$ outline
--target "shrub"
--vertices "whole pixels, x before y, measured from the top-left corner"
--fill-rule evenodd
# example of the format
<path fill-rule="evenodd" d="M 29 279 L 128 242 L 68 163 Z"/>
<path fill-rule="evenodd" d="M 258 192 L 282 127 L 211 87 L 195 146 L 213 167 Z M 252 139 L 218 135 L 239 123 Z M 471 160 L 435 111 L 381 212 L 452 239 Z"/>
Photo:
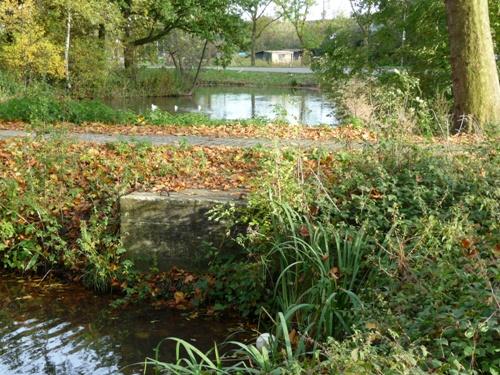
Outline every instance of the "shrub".
<path fill-rule="evenodd" d="M 134 122 L 136 116 L 129 112 L 112 109 L 101 102 L 92 100 L 87 100 L 77 101 L 70 99 L 60 99 L 55 97 L 49 93 L 43 93 L 35 92 L 27 96 L 14 98 L 0 104 L 0 118 L 10 121 L 41 122 L 53 123 L 63 121 L 79 124 L 85 122 L 124 123 Z"/>
<path fill-rule="evenodd" d="M 14 143 L 2 148 L 5 165 L 0 166 L 0 218 L 0 263 L 3 267 L 25 271 L 37 271 L 52 268 L 75 272 L 85 270 L 84 278 L 91 286 L 101 290 L 108 288 L 111 275 L 117 274 L 120 251 L 119 240 L 117 236 L 116 208 L 119 192 L 129 181 L 126 173 L 120 176 L 124 183 L 105 184 L 100 181 L 112 181 L 110 176 L 106 178 L 97 170 L 93 170 L 91 175 L 85 171 L 86 158 L 72 150 L 72 145 L 60 137 Z M 117 166 L 110 161 L 107 165 L 112 175 Z"/>
<path fill-rule="evenodd" d="M 99 101 L 93 100 L 85 100 L 77 101 L 69 100 L 64 103 L 65 105 L 63 116 L 64 121 L 66 121 L 77 124 L 85 122 L 99 122 L 115 124 L 131 123 L 135 121 L 135 114 L 125 111 L 115 110 Z"/>
<path fill-rule="evenodd" d="M 500 197 L 496 186 L 498 179 L 498 144 L 488 143 L 469 149 L 446 149 L 388 144 L 344 158 L 327 182 L 329 193 L 335 205 L 322 210 L 336 227 L 364 228 L 370 245 L 381 250 L 380 255 L 373 258 L 372 266 L 377 272 L 373 273 L 359 298 L 370 303 L 364 311 L 365 319 L 378 322 L 396 331 L 402 330 L 410 341 L 424 344 L 430 352 L 428 365 L 439 369 L 454 368 L 469 371 L 479 370 L 494 372 L 499 367 L 493 343 L 498 336 L 498 305 L 495 301 L 494 292 L 498 286 L 498 269 L 495 265 L 495 247 L 498 242 L 499 205 Z"/>
<path fill-rule="evenodd" d="M 8 99 L 18 93 L 24 91 L 24 85 L 18 82 L 18 80 L 11 74 L 0 70 L 0 103 Z"/>

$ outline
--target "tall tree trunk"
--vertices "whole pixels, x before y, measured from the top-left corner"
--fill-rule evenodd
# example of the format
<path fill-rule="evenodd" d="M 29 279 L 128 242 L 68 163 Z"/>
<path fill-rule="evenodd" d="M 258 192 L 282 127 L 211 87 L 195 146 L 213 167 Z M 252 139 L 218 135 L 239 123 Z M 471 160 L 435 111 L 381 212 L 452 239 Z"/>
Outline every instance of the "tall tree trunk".
<path fill-rule="evenodd" d="M 251 66 L 255 66 L 256 64 L 256 41 L 257 25 L 257 21 L 256 19 L 252 19 L 252 25 L 251 44 Z"/>
<path fill-rule="evenodd" d="M 500 124 L 500 87 L 497 69 L 495 61 L 488 9 L 488 0 L 445 0 L 450 43 L 453 91 L 454 99 L 454 128 L 456 132 L 470 129 L 475 123 L 482 130 L 486 124 Z"/>
<path fill-rule="evenodd" d="M 66 86 L 69 91 L 71 88 L 70 76 L 69 63 L 69 55 L 71 39 L 71 33 L 72 17 L 71 12 L 68 8 L 67 13 L 67 25 L 66 38 L 65 45 L 64 58 L 65 70 Z"/>

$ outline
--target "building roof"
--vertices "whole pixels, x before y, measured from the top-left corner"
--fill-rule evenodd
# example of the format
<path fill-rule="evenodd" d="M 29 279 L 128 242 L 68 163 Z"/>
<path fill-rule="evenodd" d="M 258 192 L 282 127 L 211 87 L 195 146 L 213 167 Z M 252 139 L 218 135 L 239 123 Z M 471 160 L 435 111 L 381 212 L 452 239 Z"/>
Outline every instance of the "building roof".
<path fill-rule="evenodd" d="M 301 52 L 304 50 L 300 49 L 286 49 L 282 50 L 264 50 L 256 52 L 257 53 L 290 53 Z"/>

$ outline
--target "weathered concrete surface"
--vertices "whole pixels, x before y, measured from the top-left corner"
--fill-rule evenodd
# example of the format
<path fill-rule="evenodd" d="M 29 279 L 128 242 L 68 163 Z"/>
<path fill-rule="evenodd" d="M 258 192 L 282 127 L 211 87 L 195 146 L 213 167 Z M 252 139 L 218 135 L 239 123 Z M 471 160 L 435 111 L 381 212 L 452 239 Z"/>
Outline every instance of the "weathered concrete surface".
<path fill-rule="evenodd" d="M 174 267 L 195 271 L 203 270 L 207 266 L 208 260 L 206 256 L 207 242 L 211 243 L 216 247 L 228 251 L 237 251 L 235 245 L 226 239 L 223 225 L 209 220 L 207 212 L 214 207 L 221 204 L 232 204 L 240 205 L 244 204 L 240 192 L 218 192 L 192 189 L 181 192 L 163 193 L 134 193 L 121 197 L 120 201 L 121 221 L 121 236 L 129 258 L 133 260 L 139 270 L 145 271 L 154 266 L 165 272 Z"/>

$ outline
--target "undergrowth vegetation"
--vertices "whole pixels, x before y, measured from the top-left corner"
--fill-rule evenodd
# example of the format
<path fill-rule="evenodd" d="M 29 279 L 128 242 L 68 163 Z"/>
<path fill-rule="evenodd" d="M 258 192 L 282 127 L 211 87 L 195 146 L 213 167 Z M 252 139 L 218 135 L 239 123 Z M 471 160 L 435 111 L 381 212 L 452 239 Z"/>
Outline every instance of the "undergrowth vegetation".
<path fill-rule="evenodd" d="M 97 80 L 82 80 L 80 84 L 72 88 L 72 96 L 79 98 L 92 97 L 92 98 L 111 97 L 139 97 L 162 96 L 174 96 L 184 94 L 190 87 L 192 76 L 182 77 L 174 69 L 152 68 L 138 68 L 133 71 L 129 71 L 119 68 L 117 68 L 104 75 L 99 76 Z"/>
<path fill-rule="evenodd" d="M 464 123 L 458 128 L 454 127 L 451 114 L 452 104 L 450 92 L 445 90 L 437 91 L 431 95 L 423 93 L 421 80 L 407 72 L 395 69 L 390 72 L 382 72 L 377 75 L 369 76 L 354 76 L 346 80 L 332 80 L 328 77 L 322 76 L 322 84 L 335 102 L 338 108 L 337 115 L 346 123 L 376 132 L 381 138 L 392 137 L 404 138 L 411 134 L 428 138 L 435 137 L 445 138 L 457 133 L 461 134 L 468 133 L 484 136 L 494 137 L 500 134 L 499 124 L 489 124 L 485 128 L 474 122 Z"/>
<path fill-rule="evenodd" d="M 498 373 L 499 305 L 498 294 L 498 250 L 499 237 L 498 147 L 494 142 L 475 145 L 469 148 L 403 145 L 397 142 L 389 142 L 358 152 L 342 152 L 336 155 L 278 153 L 257 183 L 260 193 L 252 197 L 247 217 L 248 233 L 239 239 L 248 252 L 248 260 L 259 265 L 262 290 L 260 306 L 264 316 L 276 317 L 274 339 L 265 350 L 237 342 L 238 350 L 209 363 L 205 359 L 214 358 L 214 351 L 202 358 L 190 344 L 180 341 L 177 366 L 215 373 L 392 373 L 396 374 L 433 373 Z M 153 360 L 147 364 L 179 373 L 172 364 L 163 364 Z M 246 306 L 237 294 L 233 300 L 238 309 L 249 309 L 256 304 Z M 242 361 L 234 366 L 234 355 Z M 240 295 L 245 296 L 248 289 L 241 289 Z"/>
<path fill-rule="evenodd" d="M 3 267 L 20 270 L 63 271 L 102 291 L 111 287 L 126 293 L 128 300 L 140 297 L 160 297 L 184 308 L 206 306 L 210 312 L 232 310 L 259 322 L 274 335 L 266 350 L 238 342 L 236 353 L 222 347 L 205 355 L 188 343 L 179 341 L 178 364 L 162 364 L 160 358 L 148 361 L 148 365 L 180 373 L 192 370 L 219 373 L 457 373 L 498 373 L 498 352 L 499 326 L 498 271 L 500 206 L 498 145 L 494 139 L 468 145 L 412 144 L 386 140 L 362 149 L 332 153 L 320 150 L 221 150 L 185 146 L 155 148 L 145 143 L 117 143 L 104 146 L 71 144 L 63 134 L 30 140 L 2 141 L 0 149 L 0 261 Z M 188 187 L 252 188 L 247 209 L 221 208 L 212 213 L 214 219 L 225 220 L 229 226 L 245 224 L 247 230 L 234 238 L 244 250 L 244 257 L 229 257 L 215 253 L 207 275 L 191 275 L 175 269 L 171 275 L 139 276 L 126 258 L 118 234 L 117 197 L 133 189 L 176 190 Z"/>
<path fill-rule="evenodd" d="M 40 89 L 53 95 L 68 95 L 74 98 L 133 97 L 166 96 L 174 96 L 184 94 L 191 83 L 192 75 L 188 75 L 183 79 L 174 69 L 150 68 L 138 68 L 133 71 L 129 71 L 122 68 L 115 67 L 104 72 L 87 66 L 81 75 L 77 74 L 74 78 L 71 91 L 67 91 L 61 82 L 38 79 L 26 84 L 17 78 L 14 74 L 4 71 L 0 72 L 0 101 L 24 94 L 32 93 L 41 95 Z"/>
<path fill-rule="evenodd" d="M 24 271 L 64 271 L 83 279 L 87 284 L 100 290 L 109 289 L 112 283 L 120 285 L 120 281 L 127 281 L 131 263 L 119 256 L 124 252 L 119 240 L 118 197 L 129 191 L 145 189 L 160 191 L 174 191 L 188 187 L 213 187 L 242 188 L 259 169 L 258 158 L 266 156 L 262 151 L 228 149 L 222 154 L 213 149 L 185 146 L 180 148 L 170 147 L 153 148 L 148 143 L 115 143 L 104 146 L 76 144 L 68 141 L 63 133 L 46 137 L 41 136 L 31 140 L 13 140 L 0 142 L 0 262 L 3 267 Z M 220 168 L 230 164 L 231 170 Z"/>

